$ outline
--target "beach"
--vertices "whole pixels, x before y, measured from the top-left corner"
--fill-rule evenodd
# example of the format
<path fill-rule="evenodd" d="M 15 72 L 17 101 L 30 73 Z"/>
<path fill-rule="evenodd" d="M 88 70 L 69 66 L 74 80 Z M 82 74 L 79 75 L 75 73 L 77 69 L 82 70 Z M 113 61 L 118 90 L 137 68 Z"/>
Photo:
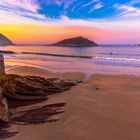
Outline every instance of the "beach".
<path fill-rule="evenodd" d="M 29 107 L 33 108 L 37 106 L 44 105 L 63 103 L 66 105 L 62 107 L 63 113 L 56 115 L 51 117 L 59 121 L 55 121 L 38 124 L 30 124 L 24 125 L 12 124 L 12 126 L 8 128 L 10 132 L 16 132 L 14 134 L 6 139 L 11 140 L 33 140 L 31 139 L 38 140 L 76 140 L 94 140 L 92 139 L 101 140 L 139 140 L 140 138 L 139 129 L 140 131 L 140 102 L 139 104 L 140 96 L 139 92 L 140 90 L 139 82 L 140 84 L 140 77 L 135 75 L 116 75 L 94 74 L 87 78 L 85 73 L 81 72 L 62 72 L 64 73 L 46 71 L 38 68 L 22 66 L 23 67 L 16 67 L 12 69 L 7 70 L 7 74 L 33 75 L 42 76 L 46 78 L 54 78 L 59 77 L 66 79 L 83 80 L 83 82 L 69 90 L 61 93 L 49 96 L 48 100 L 26 106 L 20 106 L 15 109 L 18 111 Z"/>
<path fill-rule="evenodd" d="M 114 0 L 110 1 L 104 0 L 0 0 L 0 140 L 140 140 L 140 25 L 140 0 Z"/>

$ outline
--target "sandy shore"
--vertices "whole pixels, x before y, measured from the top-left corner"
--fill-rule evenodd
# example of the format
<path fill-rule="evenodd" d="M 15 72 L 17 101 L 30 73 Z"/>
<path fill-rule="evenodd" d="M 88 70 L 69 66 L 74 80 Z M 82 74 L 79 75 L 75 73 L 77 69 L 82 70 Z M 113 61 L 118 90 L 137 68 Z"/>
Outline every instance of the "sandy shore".
<path fill-rule="evenodd" d="M 12 140 L 60 140 L 140 140 L 140 132 L 139 134 L 140 126 L 140 88 L 139 84 L 140 82 L 140 78 L 136 76 L 118 75 L 120 76 L 108 75 L 99 75 L 93 74 L 89 80 L 75 87 L 68 91 L 48 97 L 50 99 L 39 104 L 66 103 L 66 106 L 63 108 L 65 112 L 57 116 L 60 120 L 55 122 L 49 123 L 45 123 L 37 125 L 13 125 L 10 130 L 18 132 L 13 136 L 7 139 Z M 29 67 L 20 67 L 7 71 L 7 73 L 11 73 L 23 75 L 36 75 L 46 77 L 46 78 L 59 77 L 75 79 L 84 80 L 85 76 L 85 73 L 76 72 L 58 73 L 54 73 L 47 71 Z"/>

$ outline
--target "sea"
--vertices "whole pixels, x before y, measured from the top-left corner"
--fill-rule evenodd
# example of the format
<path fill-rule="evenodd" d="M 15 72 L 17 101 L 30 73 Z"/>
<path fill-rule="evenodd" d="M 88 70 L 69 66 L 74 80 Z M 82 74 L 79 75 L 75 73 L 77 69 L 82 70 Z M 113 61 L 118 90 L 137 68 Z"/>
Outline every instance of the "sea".
<path fill-rule="evenodd" d="M 103 45 L 96 47 L 81 47 L 77 46 L 73 47 L 68 47 L 48 46 L 44 46 L 40 45 L 36 46 L 31 45 L 29 46 L 26 45 L 22 46 L 8 46 L 0 47 L 0 50 L 11 51 L 15 52 L 15 54 L 4 54 L 6 68 L 7 70 L 18 66 L 28 66 L 37 67 L 43 69 L 59 72 L 68 71 L 80 71 L 91 74 L 95 73 L 104 74 L 130 74 L 139 75 L 140 73 L 140 47 L 137 47 L 133 45 Z"/>

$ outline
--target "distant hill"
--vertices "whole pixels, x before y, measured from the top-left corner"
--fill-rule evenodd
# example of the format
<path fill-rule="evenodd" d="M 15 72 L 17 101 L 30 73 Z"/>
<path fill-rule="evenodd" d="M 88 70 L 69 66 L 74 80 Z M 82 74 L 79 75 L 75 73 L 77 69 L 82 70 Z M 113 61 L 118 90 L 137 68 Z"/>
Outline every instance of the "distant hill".
<path fill-rule="evenodd" d="M 7 37 L 0 33 L 0 46 L 4 46 L 13 45 L 15 44 L 7 38 Z"/>
<path fill-rule="evenodd" d="M 71 46 L 69 47 L 75 46 L 79 46 L 83 47 L 90 46 L 98 46 L 98 44 L 93 41 L 90 40 L 81 36 L 73 38 L 71 38 L 60 41 L 56 43 L 50 45 L 59 46 Z"/>

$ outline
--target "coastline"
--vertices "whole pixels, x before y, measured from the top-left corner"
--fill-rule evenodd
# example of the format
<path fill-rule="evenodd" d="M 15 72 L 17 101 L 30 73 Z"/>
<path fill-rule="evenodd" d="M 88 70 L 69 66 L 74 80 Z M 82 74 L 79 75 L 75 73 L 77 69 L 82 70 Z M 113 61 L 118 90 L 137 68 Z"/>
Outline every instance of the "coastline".
<path fill-rule="evenodd" d="M 139 132 L 140 128 L 140 118 L 139 103 L 140 97 L 139 93 L 140 89 L 139 85 L 140 81 L 140 77 L 135 75 L 122 75 L 92 74 L 86 81 L 70 90 L 64 92 L 59 94 L 51 95 L 48 100 L 43 102 L 34 104 L 29 107 L 38 106 L 44 104 L 62 103 L 62 102 L 67 104 L 63 107 L 64 113 L 55 116 L 53 117 L 61 120 L 55 122 L 36 125 L 12 125 L 12 130 L 18 131 L 16 135 L 7 139 L 12 140 L 19 140 L 17 139 L 25 140 L 29 139 L 39 140 L 37 139 L 46 140 L 47 137 L 50 140 L 68 140 L 66 139 L 75 140 L 79 139 L 82 140 L 94 140 L 92 139 L 101 140 L 107 139 L 110 140 L 125 140 L 123 139 L 132 140 L 139 140 L 140 138 Z M 86 75 L 81 72 L 67 72 L 61 73 L 57 72 L 55 73 L 48 71 L 36 68 L 30 67 L 17 67 L 6 72 L 9 73 L 24 75 L 35 75 L 42 76 L 46 78 L 50 78 L 59 77 L 68 79 L 85 80 Z M 18 111 L 22 108 L 26 108 L 26 106 L 17 108 Z"/>
<path fill-rule="evenodd" d="M 136 67 L 117 66 L 103 65 L 98 65 L 94 64 L 90 65 L 79 65 L 76 63 L 70 64 L 72 63 L 68 63 L 60 66 L 59 63 L 52 63 L 54 64 L 48 62 L 47 64 L 40 61 L 35 60 L 35 62 L 33 60 L 32 63 L 27 63 L 29 62 L 24 60 L 22 61 L 11 61 L 7 60 L 5 61 L 6 67 L 6 71 L 9 73 L 15 73 L 23 75 L 32 75 L 32 72 L 29 72 L 33 69 L 37 70 L 36 71 L 40 70 L 43 71 L 43 73 L 39 76 L 43 76 L 47 74 L 45 73 L 44 75 L 44 72 L 48 72 L 47 76 L 51 75 L 50 77 L 55 74 L 55 76 L 60 77 L 64 73 L 81 73 L 85 75 L 85 80 L 87 80 L 93 75 L 118 75 L 139 76 L 140 74 L 140 68 Z M 38 75 L 39 72 L 38 72 L 33 75 Z M 72 68 L 70 67 L 72 64 Z M 37 65 L 35 64 L 36 61 Z M 12 62 L 12 66 L 11 64 Z M 91 68 L 92 66 L 92 70 Z M 26 69 L 27 67 L 27 71 Z"/>
<path fill-rule="evenodd" d="M 132 46 L 120 45 L 115 46 L 115 45 L 110 46 L 108 45 L 104 46 L 103 44 L 103 46 L 93 47 L 88 47 L 84 48 L 78 47 L 58 47 L 52 46 L 54 47 L 40 46 L 11 46 L 3 47 L 2 50 L 5 51 L 12 51 L 16 53 L 14 54 L 5 54 L 5 64 L 7 65 L 11 65 L 28 66 L 40 68 L 45 70 L 52 71 L 55 73 L 59 72 L 59 73 L 67 71 L 80 71 L 90 75 L 88 76 L 91 76 L 94 72 L 94 74 L 98 73 L 99 74 L 131 74 L 140 75 L 140 70 L 138 48 Z M 77 58 L 77 56 L 86 56 L 84 55 L 92 57 L 92 59 Z M 63 56 L 62 58 L 55 55 L 57 55 L 58 54 Z M 69 58 L 69 56 L 75 56 L 75 58 Z M 23 55 L 22 52 L 27 52 Z M 53 55 L 53 56 L 49 56 L 46 54 Z"/>

